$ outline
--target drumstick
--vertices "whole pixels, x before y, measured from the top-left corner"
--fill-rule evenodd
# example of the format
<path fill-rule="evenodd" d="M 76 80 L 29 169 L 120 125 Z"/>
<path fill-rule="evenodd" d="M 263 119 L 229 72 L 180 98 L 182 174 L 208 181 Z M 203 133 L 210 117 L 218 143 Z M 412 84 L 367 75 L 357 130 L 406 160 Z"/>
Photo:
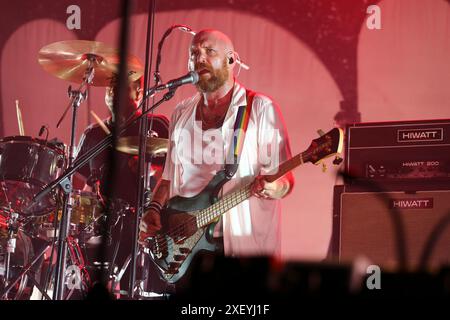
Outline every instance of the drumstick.
<path fill-rule="evenodd" d="M 22 136 L 24 136 L 25 135 L 24 128 L 23 124 L 22 115 L 19 105 L 19 101 L 17 100 L 15 100 L 16 108 L 17 117 L 19 130 L 19 134 Z"/>
<path fill-rule="evenodd" d="M 104 131 L 108 136 L 111 133 L 107 126 L 105 124 L 96 113 L 92 110 L 90 112 L 92 116 L 93 116 L 96 121 Z"/>

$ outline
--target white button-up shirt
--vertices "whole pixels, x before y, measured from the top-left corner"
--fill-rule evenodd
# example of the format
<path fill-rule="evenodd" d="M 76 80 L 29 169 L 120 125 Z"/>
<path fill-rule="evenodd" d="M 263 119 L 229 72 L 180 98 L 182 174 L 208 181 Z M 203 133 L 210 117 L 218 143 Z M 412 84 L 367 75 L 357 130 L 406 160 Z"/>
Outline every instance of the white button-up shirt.
<path fill-rule="evenodd" d="M 247 105 L 246 89 L 235 81 L 231 103 L 228 110 L 221 128 L 203 131 L 201 127 L 201 122 L 196 123 L 195 119 L 196 109 L 201 97 L 199 93 L 177 105 L 171 119 L 169 131 L 170 144 L 163 175 L 163 179 L 171 181 L 170 197 L 179 196 L 190 197 L 199 193 L 209 182 L 214 176 L 216 172 L 224 168 L 224 160 L 228 154 L 232 138 L 238 107 Z M 279 109 L 270 98 L 260 94 L 255 94 L 253 101 L 251 113 L 238 169 L 234 177 L 223 186 L 222 195 L 227 194 L 251 181 L 259 174 L 266 174 L 271 173 L 284 161 L 291 158 L 291 153 L 286 128 Z M 234 256 L 279 255 L 281 247 L 280 232 L 281 205 L 280 200 L 268 200 L 252 197 L 235 206 L 224 215 L 222 220 L 225 254 Z"/>

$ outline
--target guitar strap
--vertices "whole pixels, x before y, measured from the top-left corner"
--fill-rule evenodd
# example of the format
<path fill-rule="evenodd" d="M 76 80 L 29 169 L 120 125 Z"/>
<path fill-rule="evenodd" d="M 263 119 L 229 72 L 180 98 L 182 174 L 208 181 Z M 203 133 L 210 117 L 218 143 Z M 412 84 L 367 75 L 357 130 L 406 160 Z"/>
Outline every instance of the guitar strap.
<path fill-rule="evenodd" d="M 231 146 L 230 144 L 228 157 L 226 158 L 225 171 L 225 175 L 227 180 L 231 179 L 237 171 L 244 143 L 246 133 L 251 113 L 253 101 L 255 94 L 253 91 L 246 89 L 246 98 L 247 104 L 243 106 L 239 106 L 234 127 Z"/>

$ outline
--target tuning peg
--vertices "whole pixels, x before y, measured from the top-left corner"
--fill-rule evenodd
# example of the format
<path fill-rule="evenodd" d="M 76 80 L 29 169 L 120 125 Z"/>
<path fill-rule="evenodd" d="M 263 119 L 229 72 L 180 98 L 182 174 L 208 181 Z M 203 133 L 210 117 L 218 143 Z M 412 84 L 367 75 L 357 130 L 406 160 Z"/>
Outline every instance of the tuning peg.
<path fill-rule="evenodd" d="M 339 156 L 336 156 L 334 160 L 333 159 L 333 164 L 335 165 L 339 165 L 341 162 L 342 164 L 343 158 Z"/>
<path fill-rule="evenodd" d="M 325 133 L 322 129 L 318 129 L 317 132 L 319 135 L 319 136 L 323 136 Z"/>
<path fill-rule="evenodd" d="M 322 163 L 322 172 L 326 173 L 325 172 L 327 171 L 327 167 L 325 163 Z"/>

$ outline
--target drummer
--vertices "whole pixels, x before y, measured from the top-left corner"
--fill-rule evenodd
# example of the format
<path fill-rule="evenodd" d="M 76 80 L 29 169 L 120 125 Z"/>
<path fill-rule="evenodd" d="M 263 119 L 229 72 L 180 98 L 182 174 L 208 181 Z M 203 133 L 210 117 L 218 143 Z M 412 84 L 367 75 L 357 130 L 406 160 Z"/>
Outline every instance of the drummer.
<path fill-rule="evenodd" d="M 115 181 L 119 182 L 112 186 L 107 177 L 110 161 L 110 149 L 104 151 L 77 171 L 84 177 L 85 183 L 84 189 L 91 189 L 104 197 L 108 192 L 107 188 L 114 188 L 115 201 L 122 201 L 134 206 L 137 200 L 138 182 L 138 156 L 114 150 L 113 153 L 116 171 Z M 120 240 L 119 252 L 115 260 L 120 270 L 131 251 L 134 215 L 128 212 L 124 219 L 124 226 L 121 232 L 113 231 L 112 248 Z M 86 128 L 80 140 L 77 157 L 87 152 L 108 135 L 98 123 L 90 125 Z M 143 77 L 130 82 L 128 104 L 123 108 L 124 112 L 118 116 L 122 118 L 120 124 L 134 114 L 143 97 Z M 148 115 L 148 128 L 152 127 L 147 136 L 155 136 L 168 139 L 168 131 L 169 121 L 164 115 Z M 105 103 L 112 115 L 103 121 L 110 131 L 117 120 L 113 110 L 114 91 L 116 79 L 112 79 L 110 86 L 106 88 Z M 164 167 L 165 155 L 153 157 L 150 183 L 152 188 L 160 176 Z M 122 137 L 139 136 L 139 121 L 137 121 L 120 136 Z M 128 282 L 129 266 L 126 273 L 121 282 L 121 288 L 127 288 Z M 158 291 L 158 287 L 153 290 Z"/>
<path fill-rule="evenodd" d="M 120 168 L 120 175 L 116 180 L 121 182 L 114 187 L 114 195 L 130 204 L 134 204 L 136 200 L 137 188 L 137 168 L 138 160 L 137 156 L 130 155 L 122 152 L 114 151 L 114 155 L 116 163 L 116 167 Z M 105 150 L 78 171 L 85 179 L 86 187 L 94 187 L 99 186 L 101 194 L 105 195 L 108 184 L 105 179 L 108 172 L 109 156 L 109 151 Z M 105 137 L 107 134 L 99 124 L 95 123 L 86 128 L 80 139 L 77 156 L 78 157 L 87 152 Z M 137 108 L 143 97 L 143 77 L 130 82 L 128 104 L 123 108 L 123 112 L 119 123 L 122 123 L 135 113 Z M 169 121 L 165 116 L 160 115 L 147 116 L 149 129 L 151 124 L 151 130 L 147 135 L 163 138 L 168 138 L 168 129 Z M 105 103 L 112 115 L 103 121 L 110 132 L 116 120 L 116 116 L 113 111 L 114 89 L 116 80 L 112 78 L 110 86 L 106 88 L 105 97 Z M 165 156 L 158 155 L 152 158 L 152 168 L 151 173 L 153 177 L 151 181 L 153 184 L 157 180 L 162 173 L 162 169 L 164 165 Z M 122 137 L 139 136 L 139 121 L 138 121 L 121 135 Z M 137 111 L 137 116 L 141 113 Z"/>

